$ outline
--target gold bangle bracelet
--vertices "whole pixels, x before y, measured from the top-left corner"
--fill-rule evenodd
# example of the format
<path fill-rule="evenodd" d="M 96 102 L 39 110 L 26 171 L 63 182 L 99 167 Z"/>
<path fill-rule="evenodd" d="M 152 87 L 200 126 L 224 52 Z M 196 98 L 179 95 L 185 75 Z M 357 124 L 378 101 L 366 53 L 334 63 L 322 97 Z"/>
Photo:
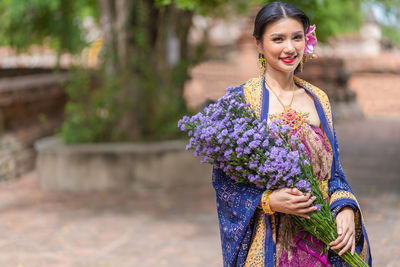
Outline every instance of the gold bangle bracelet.
<path fill-rule="evenodd" d="M 275 213 L 271 208 L 270 205 L 270 201 L 269 197 L 272 192 L 271 190 L 266 190 L 265 192 L 264 190 L 262 197 L 261 202 L 263 210 L 266 215 L 271 215 Z"/>

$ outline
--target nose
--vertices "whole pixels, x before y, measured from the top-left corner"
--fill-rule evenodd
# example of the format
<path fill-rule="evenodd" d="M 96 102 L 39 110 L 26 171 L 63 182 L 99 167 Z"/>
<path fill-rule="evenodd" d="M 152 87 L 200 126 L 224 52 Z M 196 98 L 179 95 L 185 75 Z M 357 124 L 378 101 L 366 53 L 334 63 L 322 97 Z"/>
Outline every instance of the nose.
<path fill-rule="evenodd" d="M 288 40 L 284 49 L 284 52 L 289 54 L 294 53 L 295 49 L 293 44 L 291 40 Z"/>

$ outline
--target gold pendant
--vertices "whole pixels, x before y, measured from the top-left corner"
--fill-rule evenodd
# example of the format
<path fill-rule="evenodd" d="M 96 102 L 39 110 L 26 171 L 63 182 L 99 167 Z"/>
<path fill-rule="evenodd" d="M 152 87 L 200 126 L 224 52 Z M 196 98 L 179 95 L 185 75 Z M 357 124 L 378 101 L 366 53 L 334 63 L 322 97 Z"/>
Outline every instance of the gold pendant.
<path fill-rule="evenodd" d="M 303 124 L 308 122 L 309 113 L 307 111 L 306 113 L 298 112 L 289 106 L 285 106 L 283 112 L 282 112 L 278 114 L 273 114 L 269 115 L 270 120 L 275 120 L 279 119 L 281 120 L 281 124 L 291 126 L 289 127 L 293 130 L 300 128 Z"/>

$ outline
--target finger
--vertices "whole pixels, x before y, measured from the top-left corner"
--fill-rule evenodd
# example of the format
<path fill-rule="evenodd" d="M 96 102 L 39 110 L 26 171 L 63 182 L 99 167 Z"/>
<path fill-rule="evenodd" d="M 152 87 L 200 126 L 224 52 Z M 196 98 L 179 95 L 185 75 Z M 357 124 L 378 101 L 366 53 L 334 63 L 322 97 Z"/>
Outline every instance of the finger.
<path fill-rule="evenodd" d="M 351 234 L 349 231 L 348 233 L 344 234 L 344 238 L 343 239 L 341 243 L 340 241 L 340 243 L 336 245 L 334 249 L 338 249 L 342 248 L 348 244 L 351 236 Z"/>
<path fill-rule="evenodd" d="M 292 203 L 300 203 L 307 202 L 310 198 L 311 195 L 308 193 L 305 195 L 297 196 L 297 195 L 292 197 Z"/>
<path fill-rule="evenodd" d="M 347 243 L 344 247 L 338 254 L 340 256 L 346 252 L 351 247 L 353 243 L 352 239 L 353 235 L 351 235 L 351 236 Z"/>
<path fill-rule="evenodd" d="M 313 206 L 310 207 L 304 208 L 302 208 L 297 210 L 298 213 L 307 215 L 308 217 L 308 213 L 313 212 L 317 210 L 317 207 Z"/>
<path fill-rule="evenodd" d="M 352 242 L 351 255 L 354 255 L 355 251 L 355 237 L 353 234 Z"/>
<path fill-rule="evenodd" d="M 336 246 L 336 249 L 343 247 L 345 242 L 347 242 L 346 240 L 347 236 L 353 232 L 350 232 L 348 228 L 346 228 L 343 226 L 343 222 L 339 223 L 341 224 L 342 233 L 343 234 L 339 235 L 341 241 L 340 241 L 333 245 Z"/>
<path fill-rule="evenodd" d="M 288 192 L 293 195 L 302 196 L 303 196 L 303 193 L 299 190 L 296 188 L 290 188 Z"/>
<path fill-rule="evenodd" d="M 341 242 L 342 242 L 343 238 L 344 240 L 344 235 L 339 235 L 336 240 L 333 241 L 328 244 L 332 247 L 335 246 Z"/>
<path fill-rule="evenodd" d="M 343 238 L 338 244 L 331 246 L 331 249 L 336 250 L 338 250 L 344 247 L 347 243 L 346 241 L 347 237 L 345 235 Z"/>
<path fill-rule="evenodd" d="M 338 222 L 337 220 L 337 231 L 338 235 L 337 239 L 333 241 L 328 245 L 333 246 L 334 246 L 338 244 L 343 240 L 344 236 L 343 234 L 342 236 L 342 222 L 340 221 Z"/>
<path fill-rule="evenodd" d="M 347 243 L 345 247 L 339 251 L 338 255 L 340 256 L 344 254 L 344 253 L 348 251 L 351 246 L 351 242 L 350 242 L 348 243 Z"/>
<path fill-rule="evenodd" d="M 314 196 L 312 197 L 306 201 L 302 202 L 297 202 L 296 207 L 299 209 L 306 208 L 310 207 L 315 200 L 317 198 Z"/>
<path fill-rule="evenodd" d="M 343 222 L 340 220 L 341 221 L 337 222 L 337 232 L 339 236 L 343 234 Z"/>
<path fill-rule="evenodd" d="M 344 236 L 343 240 L 338 244 L 333 246 L 332 245 L 332 249 L 334 249 L 334 250 L 342 248 L 348 244 L 349 244 L 349 248 L 351 246 L 351 242 L 349 242 L 350 239 L 352 235 L 350 232 L 347 232 Z"/>

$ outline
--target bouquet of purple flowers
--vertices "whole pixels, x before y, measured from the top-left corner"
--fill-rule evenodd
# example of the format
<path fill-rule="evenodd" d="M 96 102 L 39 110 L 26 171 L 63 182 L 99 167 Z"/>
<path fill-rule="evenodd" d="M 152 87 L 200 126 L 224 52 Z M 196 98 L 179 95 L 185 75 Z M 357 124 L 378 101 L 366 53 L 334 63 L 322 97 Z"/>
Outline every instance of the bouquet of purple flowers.
<path fill-rule="evenodd" d="M 243 93 L 236 91 L 233 87 L 229 87 L 226 94 L 215 103 L 208 106 L 202 111 L 191 117 L 185 116 L 178 122 L 178 127 L 187 133 L 190 138 L 186 150 L 194 149 L 194 156 L 201 156 L 201 163 L 206 162 L 213 164 L 222 169 L 227 175 L 238 183 L 253 184 L 259 188 L 269 190 L 273 190 L 286 187 L 297 188 L 304 193 L 310 192 L 317 197 L 314 202 L 318 209 L 310 214 L 310 219 L 306 220 L 298 216 L 289 215 L 292 220 L 302 229 L 306 230 L 327 245 L 338 237 L 336 224 L 328 205 L 324 200 L 322 193 L 303 145 L 291 131 L 288 125 L 281 124 L 280 119 L 269 123 L 265 120 L 259 121 L 255 113 L 245 101 Z M 340 256 L 352 266 L 368 266 L 357 253 L 353 255 L 348 251 Z"/>

